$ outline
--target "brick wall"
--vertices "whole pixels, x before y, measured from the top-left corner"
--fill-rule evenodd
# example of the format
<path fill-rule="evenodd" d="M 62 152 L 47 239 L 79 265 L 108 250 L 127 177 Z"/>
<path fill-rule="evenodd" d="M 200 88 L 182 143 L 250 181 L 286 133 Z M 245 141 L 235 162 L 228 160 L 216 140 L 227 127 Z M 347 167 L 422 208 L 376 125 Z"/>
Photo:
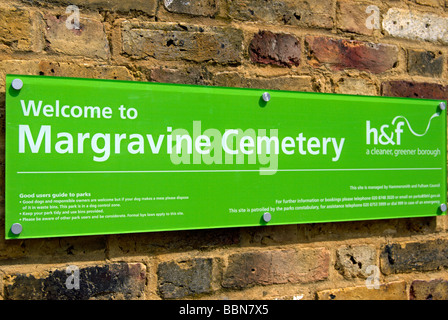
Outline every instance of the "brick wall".
<path fill-rule="evenodd" d="M 0 220 L 0 299 L 448 299 L 448 221 L 446 217 L 423 218 L 264 227 L 24 240 L 4 240 L 4 208 L 5 74 L 9 73 L 127 80 L 352 94 L 448 99 L 447 45 L 448 5 L 445 0 L 348 1 L 342 0 L 200 0 L 187 2 L 179 0 L 0 0 L 0 163 L 1 167 Z M 69 30 L 65 24 L 71 13 L 65 13 L 68 5 L 79 6 L 80 28 Z M 67 289 L 68 266 L 75 266 L 79 272 L 80 289 Z"/>

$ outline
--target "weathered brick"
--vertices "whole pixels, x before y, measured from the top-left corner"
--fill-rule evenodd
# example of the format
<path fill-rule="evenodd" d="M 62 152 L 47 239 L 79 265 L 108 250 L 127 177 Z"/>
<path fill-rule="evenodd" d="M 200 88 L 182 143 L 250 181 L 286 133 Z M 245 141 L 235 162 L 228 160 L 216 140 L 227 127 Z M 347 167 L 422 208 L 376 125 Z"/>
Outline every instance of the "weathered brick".
<path fill-rule="evenodd" d="M 347 246 L 339 248 L 336 253 L 337 255 L 337 259 L 335 267 L 344 277 L 349 278 L 359 277 L 363 278 L 367 278 L 370 274 L 366 273 L 368 266 L 376 266 L 376 251 L 373 247 L 365 245 L 360 245 L 358 246 Z"/>
<path fill-rule="evenodd" d="M 158 277 L 158 287 L 160 295 L 164 298 L 173 299 L 178 299 L 187 296 L 209 293 L 213 291 L 212 285 L 213 275 L 213 259 L 209 258 L 198 258 L 194 259 L 178 261 L 163 262 L 158 265 L 157 273 Z"/>
<path fill-rule="evenodd" d="M 5 75 L 8 74 L 35 75 L 40 75 L 53 76 L 104 79 L 133 80 L 133 77 L 127 68 L 122 66 L 109 66 L 92 64 L 65 62 L 58 62 L 46 60 L 4 60 L 0 62 L 0 91 L 4 88 Z"/>
<path fill-rule="evenodd" d="M 58 16 L 47 14 L 44 18 L 46 25 L 47 50 L 50 52 L 60 54 L 72 56 L 79 56 L 107 60 L 110 56 L 109 44 L 105 32 L 104 27 L 99 18 L 80 16 L 79 29 L 69 29 L 66 25 L 67 15 Z"/>
<path fill-rule="evenodd" d="M 185 25 L 169 23 L 143 23 L 124 21 L 122 35 L 124 52 L 134 58 L 141 59 L 151 57 L 160 60 L 183 60 L 199 62 L 214 62 L 222 64 L 237 64 L 241 62 L 241 54 L 243 39 L 243 34 L 241 30 L 230 27 L 211 27 L 191 25 Z"/>
<path fill-rule="evenodd" d="M 241 233 L 241 241 L 244 246 L 263 245 L 282 245 L 286 244 L 297 243 L 298 238 L 297 229 L 297 225 L 278 225 L 276 226 L 265 226 L 242 228 Z"/>
<path fill-rule="evenodd" d="M 0 273 L 0 301 L 3 300 L 4 300 L 4 288 L 3 279 L 3 275 L 4 274 Z"/>
<path fill-rule="evenodd" d="M 44 39 L 42 34 L 43 32 L 42 17 L 37 11 L 31 10 L 27 10 L 15 7 L 13 8 L 0 8 L 0 44 L 4 44 L 11 47 L 12 50 L 17 51 L 29 51 L 40 52 L 43 48 Z"/>
<path fill-rule="evenodd" d="M 397 243 L 389 244 L 383 247 L 380 257 L 381 269 L 384 274 L 404 273 L 416 271 L 428 271 L 437 270 L 448 266 L 448 240 L 437 239 L 435 240 L 420 242 L 415 242 L 403 244 Z"/>
<path fill-rule="evenodd" d="M 275 34 L 269 31 L 260 31 L 258 34 L 254 35 L 249 47 L 249 53 L 252 61 L 264 64 L 271 64 L 290 67 L 299 65 L 300 61 L 301 48 L 299 40 L 294 36 L 287 34 Z"/>
<path fill-rule="evenodd" d="M 448 215 L 441 215 L 436 217 L 436 227 L 435 231 L 438 232 L 443 232 L 447 230 L 448 230 Z"/>
<path fill-rule="evenodd" d="M 359 78 L 340 78 L 335 81 L 335 93 L 344 94 L 359 95 L 363 95 L 376 96 L 378 93 L 377 87 L 373 81 L 367 79 Z"/>
<path fill-rule="evenodd" d="M 434 83 L 418 82 L 414 82 L 397 80 L 395 81 L 389 81 L 382 84 L 382 96 L 403 97 L 407 97 L 427 99 L 441 99 L 448 100 L 448 86 Z"/>
<path fill-rule="evenodd" d="M 3 164 L 5 163 L 5 117 L 4 100 L 5 98 L 3 93 L 0 93 L 0 163 Z M 0 241 L 0 261 L 2 258 L 2 250 L 5 246 L 3 238 Z M 4 179 L 5 176 L 4 167 L 2 167 L 0 173 L 0 179 Z M 4 191 L 4 184 L 2 181 L 1 187 Z M 3 200 L 4 199 L 4 195 L 2 195 Z M 0 236 L 2 235 L 0 232 Z"/>
<path fill-rule="evenodd" d="M 270 1 L 248 0 L 228 0 L 229 10 L 229 16 L 233 19 L 244 21 L 251 21 L 275 24 L 280 24 L 301 26 L 331 28 L 333 25 L 333 20 L 331 12 L 332 4 L 332 0 L 315 1 L 293 0 L 276 0 Z"/>
<path fill-rule="evenodd" d="M 440 77 L 443 72 L 444 61 L 444 57 L 440 52 L 436 52 L 421 50 L 408 50 L 408 72 L 412 75 L 419 75 L 433 77 Z"/>
<path fill-rule="evenodd" d="M 429 6 L 443 6 L 444 2 L 444 0 L 416 0 L 416 3 L 419 4 Z"/>
<path fill-rule="evenodd" d="M 29 60 L 4 60 L 0 62 L 0 91 L 4 91 L 5 82 L 5 78 L 6 74 L 32 75 L 39 75 L 39 69 L 38 65 L 39 61 Z"/>
<path fill-rule="evenodd" d="M 413 40 L 437 42 L 448 43 L 448 34 L 446 31 L 448 28 L 448 18 L 436 15 L 432 13 L 420 12 L 414 10 L 391 8 L 383 17 L 382 25 L 384 30 L 391 36 L 401 38 Z"/>
<path fill-rule="evenodd" d="M 370 289 L 366 286 L 362 286 L 352 287 L 337 289 L 325 290 L 317 292 L 317 298 L 320 300 L 407 300 L 406 283 L 403 281 L 393 282 L 384 284 L 380 284 L 379 289 L 372 288 Z"/>
<path fill-rule="evenodd" d="M 109 256 L 119 258 L 125 255 L 131 255 L 164 252 L 175 252 L 193 250 L 209 250 L 215 248 L 222 248 L 239 244 L 239 228 L 230 228 L 225 229 L 214 229 L 192 230 L 165 232 L 154 232 L 138 234 L 128 234 L 109 236 Z"/>
<path fill-rule="evenodd" d="M 7 45 L 3 44 L 0 40 L 0 53 L 5 54 L 5 53 L 10 54 L 12 54 L 12 48 Z"/>
<path fill-rule="evenodd" d="M 410 300 L 448 300 L 448 281 L 441 279 L 436 279 L 428 281 L 424 280 L 416 280 L 412 282 L 410 289 Z"/>
<path fill-rule="evenodd" d="M 39 239 L 22 241 L 21 246 L 22 250 L 25 252 L 28 259 L 32 259 L 38 257 L 41 263 L 50 263 L 56 259 L 62 257 L 70 257 L 71 260 L 80 259 L 101 260 L 106 258 L 107 240 L 106 236 L 91 236 L 87 237 L 65 237 L 58 241 L 49 241 L 46 239 Z"/>
<path fill-rule="evenodd" d="M 157 7 L 157 0 L 38 0 L 41 2 L 52 4 L 52 3 L 65 6 L 74 5 L 78 6 L 81 14 L 81 16 L 86 9 L 91 9 L 95 10 L 102 9 L 102 10 L 107 8 L 108 11 L 128 12 L 132 10 L 141 11 L 151 16 L 155 15 Z"/>
<path fill-rule="evenodd" d="M 312 80 L 310 76 L 285 76 L 268 78 L 256 77 L 246 77 L 237 72 L 220 72 L 212 77 L 212 81 L 213 85 L 229 87 L 252 88 L 262 89 L 296 91 L 305 91 L 307 92 L 312 91 Z"/>
<path fill-rule="evenodd" d="M 61 259 L 66 259 L 63 261 L 96 260 L 101 260 L 106 258 L 107 240 L 104 236 L 76 237 L 65 237 L 57 241 L 50 241 L 46 239 L 20 240 L 5 240 L 4 227 L 0 231 L 0 261 L 4 261 L 21 258 L 22 260 L 33 261 L 39 261 L 35 263 L 54 263 L 54 261 L 61 261 Z M 0 207 L 0 216 L 4 216 L 4 209 Z M 4 224 L 4 219 L 0 218 L 0 223 Z"/>
<path fill-rule="evenodd" d="M 115 263 L 106 265 L 88 266 L 79 268 L 79 289 L 74 288 L 68 289 L 66 285 L 67 281 L 73 284 L 74 282 L 65 268 L 51 271 L 44 275 L 34 274 L 19 274 L 12 276 L 12 283 L 5 286 L 5 298 L 13 300 L 76 300 L 99 299 L 133 299 L 144 298 L 144 289 L 146 281 L 146 266 L 140 263 Z"/>
<path fill-rule="evenodd" d="M 352 32 L 367 35 L 372 35 L 375 30 L 375 26 L 371 22 L 372 12 L 366 10 L 370 5 L 374 5 L 373 3 L 365 2 L 358 2 L 348 1 L 337 1 L 337 24 L 338 28 L 344 31 Z M 378 28 L 379 26 L 379 20 L 378 22 Z"/>
<path fill-rule="evenodd" d="M 445 3 L 445 1 L 443 0 L 415 0 L 416 3 L 426 6 L 439 7 L 443 7 Z"/>
<path fill-rule="evenodd" d="M 167 68 L 159 67 L 149 71 L 149 80 L 164 83 L 194 84 L 197 85 L 205 85 L 209 84 L 209 80 L 211 75 L 205 67 L 190 67 L 182 69 L 183 68 Z"/>
<path fill-rule="evenodd" d="M 217 4 L 215 0 L 198 0 L 194 1 L 174 0 L 163 0 L 164 6 L 169 12 L 184 14 L 187 14 L 197 16 L 204 16 L 213 17 L 218 11 Z"/>
<path fill-rule="evenodd" d="M 245 288 L 254 285 L 264 285 L 286 283 L 307 283 L 322 280 L 328 278 L 329 266 L 329 254 L 327 250 L 321 248 L 317 249 L 287 250 L 276 250 L 238 253 L 230 255 L 228 261 L 228 265 L 223 276 L 222 286 L 228 288 Z"/>
<path fill-rule="evenodd" d="M 127 68 L 122 66 L 111 66 L 73 63 L 69 62 L 56 62 L 45 60 L 39 62 L 38 66 L 40 75 L 68 77 L 90 78 L 101 79 L 133 80 L 133 77 Z"/>
<path fill-rule="evenodd" d="M 335 70 L 352 69 L 352 68 L 365 71 L 369 71 L 376 74 L 381 73 L 394 68 L 398 61 L 398 49 L 395 45 L 381 44 L 351 40 L 341 39 L 333 39 L 326 37 L 315 37 L 307 36 L 306 41 L 309 52 L 309 63 L 316 67 L 323 65 L 328 65 Z"/>

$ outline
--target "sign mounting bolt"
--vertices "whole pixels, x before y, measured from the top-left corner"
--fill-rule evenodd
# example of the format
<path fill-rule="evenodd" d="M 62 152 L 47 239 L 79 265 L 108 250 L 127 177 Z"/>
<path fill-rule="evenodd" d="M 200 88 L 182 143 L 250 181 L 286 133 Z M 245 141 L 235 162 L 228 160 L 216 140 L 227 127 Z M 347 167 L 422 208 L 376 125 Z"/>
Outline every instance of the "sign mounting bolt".
<path fill-rule="evenodd" d="M 439 205 L 441 206 L 439 207 L 442 212 L 446 212 L 447 210 L 447 205 L 443 203 L 444 204 Z"/>
<path fill-rule="evenodd" d="M 16 235 L 17 235 L 21 233 L 23 228 L 22 229 L 22 225 L 19 223 L 14 223 L 11 227 L 11 232 Z"/>
<path fill-rule="evenodd" d="M 262 99 L 266 102 L 269 102 L 271 98 L 270 94 L 268 92 L 264 92 L 262 95 Z"/>
<path fill-rule="evenodd" d="M 20 90 L 23 86 L 23 81 L 21 79 L 17 79 L 17 78 L 13 80 L 11 84 L 13 89 L 18 90 Z"/>
<path fill-rule="evenodd" d="M 439 102 L 439 106 L 440 110 L 445 110 L 446 108 L 446 103 L 445 102 L 441 102 L 440 104 Z"/>
<path fill-rule="evenodd" d="M 265 212 L 263 215 L 263 219 L 265 222 L 269 222 L 271 219 L 271 214 L 269 212 Z"/>

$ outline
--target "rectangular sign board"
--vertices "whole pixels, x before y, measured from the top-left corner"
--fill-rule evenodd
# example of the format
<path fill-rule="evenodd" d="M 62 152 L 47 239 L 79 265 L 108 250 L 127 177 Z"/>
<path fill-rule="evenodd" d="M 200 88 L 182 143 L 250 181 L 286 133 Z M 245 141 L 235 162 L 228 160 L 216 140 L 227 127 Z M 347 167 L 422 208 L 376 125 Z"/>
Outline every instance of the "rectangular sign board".
<path fill-rule="evenodd" d="M 6 239 L 128 233 L 158 231 L 272 225 L 434 216 L 446 213 L 446 114 L 445 101 L 228 88 L 135 82 L 126 81 L 7 75 L 6 92 L 5 235 Z"/>

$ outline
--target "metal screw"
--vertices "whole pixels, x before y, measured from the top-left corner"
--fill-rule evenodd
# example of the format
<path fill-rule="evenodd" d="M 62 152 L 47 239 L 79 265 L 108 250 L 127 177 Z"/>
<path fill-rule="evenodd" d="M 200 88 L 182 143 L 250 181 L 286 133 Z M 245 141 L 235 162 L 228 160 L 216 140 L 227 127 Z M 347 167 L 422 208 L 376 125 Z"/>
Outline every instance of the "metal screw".
<path fill-rule="evenodd" d="M 17 235 L 21 233 L 23 228 L 22 229 L 22 225 L 19 223 L 14 223 L 11 227 L 11 232 L 16 235 Z"/>
<path fill-rule="evenodd" d="M 446 212 L 447 210 L 447 205 L 443 203 L 444 204 L 439 205 L 441 206 L 439 207 L 442 212 Z"/>
<path fill-rule="evenodd" d="M 263 219 L 265 222 L 269 222 L 271 219 L 271 214 L 269 212 L 265 212 L 263 215 Z"/>
<path fill-rule="evenodd" d="M 262 94 L 262 99 L 266 102 L 270 101 L 271 97 L 269 93 L 267 92 L 266 92 Z"/>
<path fill-rule="evenodd" d="M 441 102 L 440 104 L 439 102 L 439 107 L 441 110 L 445 110 L 446 108 L 446 103 L 445 102 Z"/>
<path fill-rule="evenodd" d="M 19 90 L 23 87 L 23 83 L 21 79 L 14 79 L 11 84 L 13 89 L 18 90 Z"/>

